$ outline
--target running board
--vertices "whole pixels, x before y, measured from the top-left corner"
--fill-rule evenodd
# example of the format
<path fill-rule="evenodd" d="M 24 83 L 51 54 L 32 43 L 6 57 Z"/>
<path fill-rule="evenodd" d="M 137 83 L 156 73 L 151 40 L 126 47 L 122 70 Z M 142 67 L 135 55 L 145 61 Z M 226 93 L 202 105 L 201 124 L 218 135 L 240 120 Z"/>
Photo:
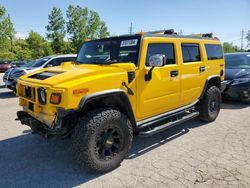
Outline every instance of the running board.
<path fill-rule="evenodd" d="M 194 106 L 187 108 L 185 108 L 174 113 L 171 113 L 164 116 L 160 117 L 156 119 L 154 119 L 150 121 L 148 121 L 142 124 L 140 124 L 136 127 L 139 129 L 150 126 L 151 125 L 159 122 L 162 121 L 169 119 L 170 117 L 174 117 L 185 113 L 189 111 L 195 111 Z"/>
<path fill-rule="evenodd" d="M 182 117 L 178 118 L 177 117 L 175 121 L 170 121 L 162 125 L 157 126 L 152 129 L 151 129 L 149 124 L 148 126 L 149 130 L 147 131 L 143 131 L 139 132 L 139 136 L 146 137 L 146 136 L 150 136 L 154 134 L 158 133 L 165 130 L 177 125 L 178 125 L 185 122 L 186 121 L 187 121 L 199 115 L 199 112 L 195 111 L 192 112 L 187 114 L 188 115 L 183 115 Z M 144 125 L 143 127 L 145 127 Z"/>

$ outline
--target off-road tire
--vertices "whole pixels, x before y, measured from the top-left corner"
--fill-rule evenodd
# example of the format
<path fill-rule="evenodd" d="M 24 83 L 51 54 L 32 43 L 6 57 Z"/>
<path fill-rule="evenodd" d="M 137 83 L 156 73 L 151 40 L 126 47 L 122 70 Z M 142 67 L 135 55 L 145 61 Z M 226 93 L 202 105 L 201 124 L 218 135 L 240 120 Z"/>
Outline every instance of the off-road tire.
<path fill-rule="evenodd" d="M 203 98 L 199 101 L 197 105 L 197 109 L 199 112 L 199 119 L 206 122 L 210 122 L 214 121 L 217 117 L 220 111 L 221 101 L 221 93 L 219 88 L 215 86 L 212 86 L 206 91 Z M 214 103 L 215 101 L 215 105 Z"/>
<path fill-rule="evenodd" d="M 129 120 L 125 115 L 118 111 L 113 109 L 105 108 L 101 108 L 92 111 L 80 118 L 77 125 L 74 130 L 72 134 L 72 142 L 71 146 L 75 157 L 80 166 L 92 172 L 99 173 L 103 173 L 111 171 L 116 168 L 117 168 L 127 155 L 132 144 L 133 134 L 133 130 Z M 116 130 L 118 135 L 121 136 L 120 141 L 122 143 L 116 144 L 121 146 L 119 150 L 115 153 L 113 155 L 110 159 L 106 160 L 100 159 L 99 156 L 107 151 L 101 153 L 98 149 L 102 144 L 99 143 L 99 146 L 97 146 L 98 140 L 102 134 L 113 134 L 109 133 L 110 129 Z M 107 133 L 104 131 L 107 130 Z"/>

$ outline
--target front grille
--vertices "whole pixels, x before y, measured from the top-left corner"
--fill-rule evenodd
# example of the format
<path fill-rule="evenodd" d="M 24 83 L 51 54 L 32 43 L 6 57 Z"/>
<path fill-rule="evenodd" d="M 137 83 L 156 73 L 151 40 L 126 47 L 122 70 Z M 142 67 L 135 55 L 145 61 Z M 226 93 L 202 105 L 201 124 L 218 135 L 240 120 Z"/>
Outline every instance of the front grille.
<path fill-rule="evenodd" d="M 24 91 L 25 97 L 33 101 L 35 101 L 36 97 L 36 93 L 35 88 L 34 88 L 27 86 L 26 86 Z"/>
<path fill-rule="evenodd" d="M 30 102 L 29 102 L 28 106 L 29 110 L 34 111 L 34 104 Z"/>
<path fill-rule="evenodd" d="M 32 91 L 31 87 L 25 87 L 25 97 L 30 98 L 32 97 Z"/>

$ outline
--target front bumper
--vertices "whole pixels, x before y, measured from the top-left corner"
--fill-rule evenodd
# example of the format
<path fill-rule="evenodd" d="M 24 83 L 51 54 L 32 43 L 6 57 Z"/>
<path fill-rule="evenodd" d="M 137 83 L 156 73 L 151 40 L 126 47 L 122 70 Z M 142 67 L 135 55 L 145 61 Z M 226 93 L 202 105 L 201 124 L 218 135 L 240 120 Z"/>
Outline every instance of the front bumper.
<path fill-rule="evenodd" d="M 26 125 L 30 127 L 33 133 L 36 133 L 46 137 L 46 138 L 51 137 L 64 137 L 68 136 L 71 130 L 69 127 L 60 127 L 62 126 L 51 127 L 40 121 L 28 113 L 24 111 L 18 111 L 17 113 L 17 117 L 19 117 L 15 120 L 18 120 L 22 123 L 20 124 Z M 59 123 L 61 126 L 63 115 L 62 117 L 62 113 L 60 116 L 57 116 L 57 122 L 54 123 Z"/>
<path fill-rule="evenodd" d="M 238 84 L 232 85 L 232 82 L 228 82 L 226 88 L 222 94 L 223 98 L 227 99 L 238 100 L 250 102 L 250 82 Z"/>
<path fill-rule="evenodd" d="M 5 75 L 4 74 L 3 81 L 8 89 L 15 91 L 16 91 L 16 84 L 17 84 L 16 80 L 12 79 L 7 79 Z"/>
<path fill-rule="evenodd" d="M 228 82 L 229 81 L 222 81 L 221 84 L 221 89 L 220 87 L 221 93 L 226 89 Z"/>
<path fill-rule="evenodd" d="M 9 69 L 7 68 L 0 68 L 0 72 L 4 72 Z"/>

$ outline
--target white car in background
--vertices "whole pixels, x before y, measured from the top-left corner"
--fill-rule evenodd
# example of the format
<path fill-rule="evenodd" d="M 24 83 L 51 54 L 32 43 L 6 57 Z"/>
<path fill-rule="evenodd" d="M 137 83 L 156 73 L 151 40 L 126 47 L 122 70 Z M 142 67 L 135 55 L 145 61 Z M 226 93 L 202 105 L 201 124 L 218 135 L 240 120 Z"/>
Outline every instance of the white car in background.
<path fill-rule="evenodd" d="M 23 75 L 48 67 L 54 66 L 58 66 L 62 64 L 64 62 L 75 62 L 77 55 L 78 54 L 68 54 L 66 55 L 56 55 L 44 57 L 28 64 L 27 66 L 23 67 L 21 67 L 11 68 L 6 71 L 3 77 L 3 80 L 7 88 L 8 88 L 14 91 L 15 93 L 16 89 L 16 83 L 18 78 Z"/>

